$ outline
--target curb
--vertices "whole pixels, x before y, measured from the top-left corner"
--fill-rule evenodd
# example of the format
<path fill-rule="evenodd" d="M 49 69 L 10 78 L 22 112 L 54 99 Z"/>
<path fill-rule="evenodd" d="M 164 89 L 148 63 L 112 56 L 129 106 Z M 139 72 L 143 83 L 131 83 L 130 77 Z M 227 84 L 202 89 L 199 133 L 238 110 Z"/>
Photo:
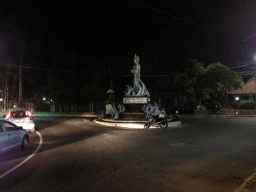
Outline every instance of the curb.
<path fill-rule="evenodd" d="M 225 118 L 240 117 L 256 117 L 256 115 L 179 115 L 180 118 Z"/>
<path fill-rule="evenodd" d="M 140 129 L 144 129 L 144 127 L 145 121 L 130 122 L 126 121 L 114 121 L 109 120 L 105 121 L 103 120 L 99 120 L 95 119 L 93 122 L 100 125 L 116 127 L 125 128 Z M 166 129 L 177 127 L 180 127 L 181 125 L 181 121 L 173 122 L 168 121 L 168 127 Z M 153 126 L 152 126 L 148 129 L 159 129 L 159 127 Z"/>

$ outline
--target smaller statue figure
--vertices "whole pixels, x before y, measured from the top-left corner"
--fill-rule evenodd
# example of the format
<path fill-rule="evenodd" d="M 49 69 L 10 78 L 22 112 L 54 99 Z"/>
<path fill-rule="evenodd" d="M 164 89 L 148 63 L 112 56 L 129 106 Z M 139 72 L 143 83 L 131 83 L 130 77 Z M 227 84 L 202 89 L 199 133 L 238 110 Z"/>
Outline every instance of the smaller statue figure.
<path fill-rule="evenodd" d="M 158 116 L 161 112 L 159 109 L 159 108 L 156 102 L 152 103 L 154 104 L 148 104 L 143 106 L 142 109 L 143 111 L 147 113 L 146 118 L 148 118 L 154 116 Z"/>
<path fill-rule="evenodd" d="M 152 115 L 156 116 L 160 116 L 158 115 L 162 112 L 159 110 L 159 108 L 156 102 L 154 102 L 154 114 Z"/>
<path fill-rule="evenodd" d="M 117 108 L 118 112 L 121 113 L 125 111 L 125 106 L 121 103 L 120 102 Z"/>
<path fill-rule="evenodd" d="M 108 110 L 107 109 L 106 114 L 110 114 L 111 115 L 111 119 L 115 119 L 115 120 L 119 118 L 119 114 L 117 110 L 114 108 L 112 108 Z"/>
<path fill-rule="evenodd" d="M 146 113 L 146 117 L 148 120 L 149 117 L 153 116 L 154 111 L 154 107 L 150 104 L 146 104 L 148 105 L 144 105 L 142 108 L 142 110 Z"/>

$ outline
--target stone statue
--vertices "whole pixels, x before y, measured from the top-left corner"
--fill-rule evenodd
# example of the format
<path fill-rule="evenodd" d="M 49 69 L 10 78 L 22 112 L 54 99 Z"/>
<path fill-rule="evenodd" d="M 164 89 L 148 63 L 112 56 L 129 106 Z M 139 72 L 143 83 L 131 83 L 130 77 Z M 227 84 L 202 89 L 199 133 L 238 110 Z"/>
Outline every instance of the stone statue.
<path fill-rule="evenodd" d="M 138 57 L 135 53 L 134 60 L 134 62 L 135 64 L 131 71 L 132 72 L 134 76 L 133 83 L 134 87 L 133 88 L 134 90 L 138 87 L 140 79 L 140 70 L 139 59 L 139 55 Z"/>
<path fill-rule="evenodd" d="M 132 87 L 129 85 L 127 85 L 127 91 L 125 93 L 126 96 L 147 96 L 149 97 L 150 95 L 147 89 L 146 88 L 145 84 L 141 81 L 140 76 L 140 71 L 139 58 L 140 57 L 135 54 L 134 58 L 134 62 L 135 64 L 131 71 L 132 72 L 134 77 L 133 82 L 133 87 Z"/>
<path fill-rule="evenodd" d="M 154 116 L 158 116 L 163 110 L 165 113 L 165 110 L 163 109 L 160 111 L 158 106 L 156 102 L 152 103 L 154 104 L 148 104 L 143 106 L 142 109 L 147 115 L 146 114 L 146 118 L 147 118 Z M 166 113 L 165 114 L 166 116 Z"/>
<path fill-rule="evenodd" d="M 106 114 L 110 114 L 111 115 L 111 119 L 118 119 L 119 118 L 119 114 L 117 110 L 114 108 L 112 108 L 108 110 L 107 109 Z"/>

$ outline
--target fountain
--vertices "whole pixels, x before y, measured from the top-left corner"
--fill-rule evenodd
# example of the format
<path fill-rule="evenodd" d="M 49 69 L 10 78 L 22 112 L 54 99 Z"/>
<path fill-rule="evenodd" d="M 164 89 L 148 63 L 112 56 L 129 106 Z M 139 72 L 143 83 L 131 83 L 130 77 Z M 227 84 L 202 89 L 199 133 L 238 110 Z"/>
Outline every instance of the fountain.
<path fill-rule="evenodd" d="M 114 101 L 114 93 L 113 88 L 107 92 L 110 96 L 106 106 L 106 112 L 105 118 L 95 122 L 102 125 L 109 126 L 113 126 L 133 128 L 144 128 L 145 120 L 149 117 L 154 115 L 165 114 L 166 117 L 166 113 L 164 109 L 160 110 L 156 102 L 151 103 L 150 98 L 150 94 L 145 85 L 140 78 L 140 71 L 139 58 L 135 53 L 134 60 L 135 64 L 131 71 L 134 77 L 133 80 L 133 86 L 126 85 L 126 90 L 123 97 L 122 103 L 119 103 L 116 108 Z M 172 120 L 167 120 L 168 124 L 168 127 L 176 127 L 181 125 L 181 121 L 176 121 Z"/>
<path fill-rule="evenodd" d="M 152 105 L 150 102 L 150 94 L 145 85 L 142 81 L 140 77 L 140 69 L 139 58 L 140 57 L 135 54 L 134 58 L 134 62 L 135 64 L 131 70 L 131 72 L 133 75 L 133 86 L 127 85 L 126 86 L 126 90 L 123 98 L 123 102 L 118 105 L 116 110 L 114 106 L 106 110 L 106 114 L 111 115 L 112 120 L 113 119 L 126 120 L 145 120 L 148 116 L 153 114 L 154 113 L 160 113 L 160 111 L 156 103 Z"/>

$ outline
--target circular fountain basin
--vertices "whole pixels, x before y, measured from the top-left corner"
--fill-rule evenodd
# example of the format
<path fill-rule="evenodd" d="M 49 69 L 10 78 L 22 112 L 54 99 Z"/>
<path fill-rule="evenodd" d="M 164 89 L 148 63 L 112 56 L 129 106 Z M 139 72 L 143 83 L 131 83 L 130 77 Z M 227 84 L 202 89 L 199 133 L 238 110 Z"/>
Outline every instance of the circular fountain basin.
<path fill-rule="evenodd" d="M 137 112 L 123 112 L 119 114 L 119 118 L 120 120 L 124 120 L 129 121 L 129 120 L 134 121 L 145 120 L 146 118 L 146 113 L 139 112 L 135 113 Z"/>

